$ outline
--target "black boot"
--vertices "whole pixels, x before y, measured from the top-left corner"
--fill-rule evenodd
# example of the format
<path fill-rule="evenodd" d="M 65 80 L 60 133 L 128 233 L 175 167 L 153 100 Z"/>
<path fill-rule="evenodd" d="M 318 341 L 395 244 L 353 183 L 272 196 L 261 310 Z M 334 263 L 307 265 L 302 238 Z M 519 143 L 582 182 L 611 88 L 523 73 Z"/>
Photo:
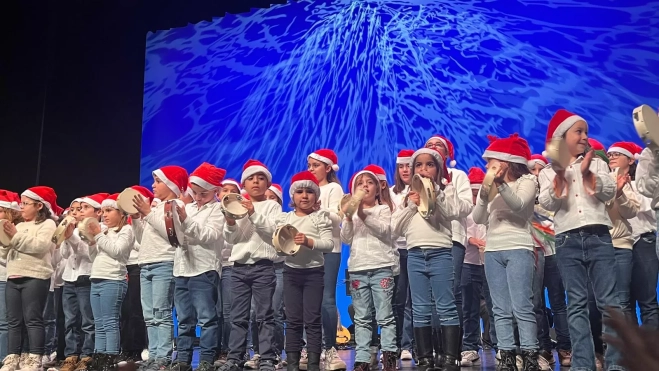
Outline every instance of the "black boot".
<path fill-rule="evenodd" d="M 500 350 L 500 355 L 501 359 L 496 368 L 496 371 L 519 371 L 516 366 L 516 355 L 514 351 L 510 351 Z"/>
<path fill-rule="evenodd" d="M 433 348 L 433 338 L 432 327 L 428 326 L 429 327 L 414 327 L 413 329 L 416 348 L 416 354 L 418 359 L 417 366 L 418 371 L 431 371 L 434 369 Z"/>
<path fill-rule="evenodd" d="M 99 371 L 115 371 L 117 368 L 117 363 L 118 355 L 111 355 L 107 354 L 103 359 L 102 363 L 99 367 Z"/>
<path fill-rule="evenodd" d="M 301 352 L 297 351 L 299 352 L 287 352 L 286 355 L 287 367 L 287 371 L 299 371 L 299 363 L 301 355 Z"/>
<path fill-rule="evenodd" d="M 460 370 L 460 366 L 459 362 L 461 353 L 460 352 L 462 340 L 461 333 L 461 326 L 457 325 L 450 326 L 442 326 L 442 339 L 444 354 L 443 371 L 456 371 Z"/>
<path fill-rule="evenodd" d="M 92 360 L 87 366 L 86 370 L 89 371 L 100 371 L 103 369 L 107 355 L 102 353 L 97 353 L 93 355 Z"/>
<path fill-rule="evenodd" d="M 307 371 L 320 371 L 320 360 L 321 354 L 319 353 L 308 352 L 307 355 L 308 356 L 308 360 Z"/>
<path fill-rule="evenodd" d="M 433 342 L 434 358 L 435 370 L 439 370 L 439 371 L 443 370 L 444 360 L 444 350 L 442 340 L 443 342 L 442 335 L 442 327 L 438 328 L 433 328 Z"/>
<path fill-rule="evenodd" d="M 539 353 L 534 350 L 522 350 L 523 369 L 519 371 L 541 371 L 538 363 L 538 359 Z"/>

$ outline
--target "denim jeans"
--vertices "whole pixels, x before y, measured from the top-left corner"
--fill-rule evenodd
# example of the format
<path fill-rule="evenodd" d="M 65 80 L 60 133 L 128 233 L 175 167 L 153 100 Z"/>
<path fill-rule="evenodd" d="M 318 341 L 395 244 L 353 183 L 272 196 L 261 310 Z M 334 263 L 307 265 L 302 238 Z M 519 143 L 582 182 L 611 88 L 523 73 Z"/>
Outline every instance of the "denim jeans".
<path fill-rule="evenodd" d="M 218 298 L 217 310 L 221 325 L 221 330 L 218 335 L 218 348 L 223 352 L 228 352 L 228 347 L 231 330 L 231 319 L 230 314 L 232 293 L 231 292 L 231 277 L 233 266 L 227 266 L 222 268 L 220 284 L 218 287 L 220 294 Z"/>
<path fill-rule="evenodd" d="M 543 248 L 535 248 L 535 266 L 533 283 L 532 287 L 533 293 L 533 310 L 535 317 L 537 333 L 537 337 L 541 350 L 545 350 L 551 352 L 552 347 L 543 348 L 544 343 L 543 340 L 549 337 L 549 329 L 547 316 L 545 310 L 546 307 L 544 297 L 544 277 L 545 257 Z"/>
<path fill-rule="evenodd" d="M 8 347 L 7 342 L 8 327 L 7 318 L 7 312 L 5 296 L 7 281 L 0 281 L 0 360 L 4 360 L 7 355 L 7 351 Z"/>
<path fill-rule="evenodd" d="M 44 354 L 45 334 L 43 319 L 43 313 L 50 285 L 50 279 L 41 279 L 25 277 L 8 279 L 5 292 L 5 297 L 7 309 L 8 335 L 8 354 L 20 354 L 27 351 L 28 353 L 42 355 Z M 29 344 L 29 349 L 22 349 L 23 345 L 24 330 L 26 330 Z"/>
<path fill-rule="evenodd" d="M 55 305 L 54 292 L 49 290 L 43 314 L 45 335 L 44 355 L 49 355 L 56 351 L 56 324 L 57 314 L 55 310 Z"/>
<path fill-rule="evenodd" d="M 285 267 L 283 276 L 285 288 L 284 293 L 284 299 L 286 311 L 287 323 L 286 343 L 285 348 L 287 352 L 300 352 L 304 346 L 303 333 L 306 327 L 308 351 L 320 354 L 322 347 L 322 322 L 321 317 L 322 299 L 322 290 L 320 290 L 324 283 L 324 271 L 323 267 L 304 269 Z"/>
<path fill-rule="evenodd" d="M 175 277 L 174 301 L 178 322 L 177 355 L 177 360 L 188 364 L 192 364 L 193 344 L 196 337 L 196 329 L 197 323 L 201 328 L 199 362 L 205 361 L 211 364 L 213 363 L 217 345 L 219 326 L 216 309 L 217 297 L 217 288 L 219 284 L 219 276 L 216 270 L 212 270 L 193 277 Z"/>
<path fill-rule="evenodd" d="M 453 245 L 451 250 L 453 261 L 454 277 L 453 288 L 454 298 L 461 326 L 464 322 L 463 307 L 463 303 L 461 283 L 462 271 L 466 252 L 466 248 L 457 242 L 453 241 Z"/>
<path fill-rule="evenodd" d="M 483 288 L 484 269 L 483 265 L 475 265 L 464 263 L 462 269 L 461 284 L 462 290 L 464 318 L 463 323 L 464 334 L 462 351 L 478 351 L 479 347 L 479 342 L 481 337 L 480 314 L 480 305 Z"/>
<path fill-rule="evenodd" d="M 490 334 L 490 340 L 492 344 L 492 347 L 495 351 L 498 350 L 498 340 L 497 338 L 495 321 L 493 311 L 493 305 L 488 282 L 487 277 L 488 276 L 484 275 L 483 284 L 483 297 L 485 301 L 488 313 L 488 317 L 490 326 L 489 336 Z"/>
<path fill-rule="evenodd" d="M 618 248 L 614 248 L 616 267 L 616 289 L 622 310 L 627 318 L 636 322 L 636 312 L 634 306 L 634 311 L 632 311 L 630 294 L 633 262 L 633 254 L 631 249 Z"/>
<path fill-rule="evenodd" d="M 577 229 L 556 235 L 556 254 L 560 271 L 566 288 L 568 299 L 568 322 L 572 347 L 572 371 L 588 371 L 595 370 L 595 355 L 589 320 L 588 299 L 588 292 L 587 285 L 590 279 L 592 283 L 597 305 L 605 318 L 609 317 L 604 308 L 611 307 L 620 311 L 621 307 L 616 290 L 616 274 L 612 274 L 612 269 L 616 267 L 615 254 L 608 228 L 604 226 L 596 226 L 588 228 Z M 614 347 L 609 345 L 606 350 L 605 357 L 608 370 L 624 370 L 619 364 L 620 352 Z M 602 332 L 615 336 L 614 331 L 605 325 Z"/>
<path fill-rule="evenodd" d="M 120 353 L 120 318 L 121 308 L 127 289 L 127 282 L 122 280 L 92 279 L 91 294 L 91 304 L 94 316 L 95 324 L 95 344 L 97 353 L 115 355 Z"/>
<path fill-rule="evenodd" d="M 341 253 L 324 253 L 324 271 L 325 269 L 323 298 L 322 317 L 324 340 L 324 345 L 327 350 L 336 346 L 336 338 L 338 322 L 338 315 L 336 303 L 336 292 L 338 276 L 341 263 Z"/>
<path fill-rule="evenodd" d="M 141 302 L 141 289 L 140 278 L 141 270 L 138 264 L 127 265 L 127 272 L 128 276 L 127 283 L 127 289 L 122 303 L 120 325 L 121 350 L 125 352 L 135 352 L 140 353 L 148 346 L 147 333 Z"/>
<path fill-rule="evenodd" d="M 635 308 L 637 303 L 640 310 L 642 325 L 652 329 L 659 329 L 659 308 L 657 300 L 657 287 L 659 271 L 659 260 L 655 252 L 656 238 L 655 233 L 646 233 L 636 242 L 632 250 L 633 256 L 633 265 L 631 287 L 631 307 Z"/>
<path fill-rule="evenodd" d="M 395 318 L 392 307 L 392 298 L 394 294 L 394 283 L 393 272 L 391 268 L 380 268 L 374 270 L 351 272 L 349 276 L 353 306 L 355 313 L 355 339 L 356 343 L 355 354 L 355 362 L 370 362 L 370 348 L 372 341 L 372 308 L 375 308 L 377 324 L 381 327 L 381 339 L 380 344 L 382 351 L 397 352 L 395 340 L 396 336 Z"/>
<path fill-rule="evenodd" d="M 65 353 L 67 357 L 74 355 L 83 357 L 93 355 L 95 347 L 95 327 L 93 313 L 91 305 L 91 283 L 88 276 L 80 276 L 77 282 L 65 282 L 63 288 L 63 307 L 65 316 L 66 338 L 66 344 Z"/>
<path fill-rule="evenodd" d="M 284 281 L 283 279 L 284 263 L 275 263 L 274 266 L 276 278 L 276 287 L 272 302 L 274 314 L 275 326 L 275 340 L 274 345 L 276 353 L 280 356 L 283 349 L 284 337 L 283 303 Z M 255 325 L 256 321 L 254 300 L 252 302 L 252 307 L 250 315 L 250 327 L 248 335 L 248 347 L 253 347 L 255 354 L 259 354 L 258 341 L 258 327 Z"/>
<path fill-rule="evenodd" d="M 533 251 L 525 249 L 515 249 L 500 251 L 486 251 L 485 256 L 485 270 L 493 304 L 493 311 L 499 349 L 508 351 L 516 349 L 514 334 L 513 319 L 517 324 L 520 339 L 520 346 L 522 350 L 538 350 L 538 343 L 536 321 L 533 309 L 533 287 L 535 259 Z"/>
<path fill-rule="evenodd" d="M 441 325 L 460 325 L 459 318 L 453 293 L 454 267 L 450 248 L 432 248 L 422 249 L 416 246 L 408 251 L 408 274 L 410 283 L 412 299 L 413 321 L 414 327 L 425 327 L 432 326 L 432 314 L 434 308 L 439 318 Z"/>
<path fill-rule="evenodd" d="M 168 362 L 171 358 L 172 345 L 173 339 L 173 321 L 172 314 L 174 283 L 173 270 L 173 261 L 167 261 L 141 265 L 140 275 L 141 299 L 143 314 L 147 329 L 148 339 L 149 360 Z"/>
<path fill-rule="evenodd" d="M 570 335 L 568 327 L 567 314 L 567 302 L 565 290 L 560 272 L 558 266 L 556 255 L 545 256 L 544 285 L 547 289 L 547 295 L 552 313 L 553 317 L 554 328 L 556 333 L 557 349 L 562 350 L 572 350 L 570 339 Z M 547 321 L 545 321 L 547 328 L 543 333 L 544 337 L 541 341 L 541 349 L 551 349 L 552 345 Z"/>

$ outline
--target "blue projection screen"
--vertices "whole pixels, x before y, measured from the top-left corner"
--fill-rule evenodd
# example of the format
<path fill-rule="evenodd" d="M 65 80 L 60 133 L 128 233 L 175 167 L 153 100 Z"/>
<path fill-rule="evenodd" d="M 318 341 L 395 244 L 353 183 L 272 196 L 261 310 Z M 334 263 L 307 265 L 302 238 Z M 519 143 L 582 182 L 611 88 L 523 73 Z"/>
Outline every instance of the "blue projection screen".
<path fill-rule="evenodd" d="M 608 145 L 618 140 L 638 140 L 631 119 L 631 110 L 643 103 L 659 107 L 659 17 L 659 2 L 632 0 L 525 0 L 455 1 L 432 0 L 360 1 L 339 0 L 335 1 L 300 1 L 225 17 L 147 35 L 144 98 L 141 183 L 151 185 L 151 170 L 172 163 L 192 170 L 205 160 L 227 169 L 230 177 L 239 178 L 243 163 L 250 157 L 264 162 L 287 191 L 290 176 L 306 167 L 306 155 L 323 146 L 338 152 L 341 180 L 345 186 L 353 172 L 373 162 L 393 173 L 396 154 L 401 148 L 419 148 L 432 133 L 447 135 L 455 144 L 458 169 L 484 165 L 481 155 L 487 144 L 486 134 L 503 136 L 516 132 L 528 139 L 536 153 L 543 151 L 547 122 L 556 109 L 564 107 L 588 119 L 591 136 Z M 336 288 L 342 317 L 347 318 L 344 284 Z"/>

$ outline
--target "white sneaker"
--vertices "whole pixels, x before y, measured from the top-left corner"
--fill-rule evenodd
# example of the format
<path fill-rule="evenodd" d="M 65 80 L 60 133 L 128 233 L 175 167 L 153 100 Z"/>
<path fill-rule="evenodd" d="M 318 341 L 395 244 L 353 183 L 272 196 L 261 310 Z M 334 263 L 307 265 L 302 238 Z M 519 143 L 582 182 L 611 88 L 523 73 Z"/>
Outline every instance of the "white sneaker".
<path fill-rule="evenodd" d="M 324 363 L 324 367 L 325 371 L 345 370 L 347 367 L 346 363 L 339 357 L 337 350 L 334 347 L 326 351 L 326 357 Z"/>
<path fill-rule="evenodd" d="M 260 355 L 258 354 L 254 354 L 254 355 L 249 361 L 245 362 L 244 367 L 246 369 L 254 370 L 258 370 L 259 369 L 260 359 Z"/>
<path fill-rule="evenodd" d="M 412 360 L 413 359 L 412 354 L 409 350 L 402 350 L 401 353 L 400 359 L 406 361 Z"/>
<path fill-rule="evenodd" d="M 464 351 L 461 353 L 461 357 L 462 357 L 460 362 L 461 366 L 468 367 L 476 364 L 480 362 L 480 358 L 478 352 L 476 351 L 470 350 L 472 351 Z"/>
<path fill-rule="evenodd" d="M 497 350 L 496 354 L 495 355 L 495 360 L 497 363 L 500 362 L 501 358 L 500 350 Z"/>
<path fill-rule="evenodd" d="M 41 361 L 42 357 L 41 355 L 33 354 L 29 354 L 20 370 L 21 371 L 43 371 L 43 369 Z"/>
<path fill-rule="evenodd" d="M 299 364 L 299 370 L 306 371 L 307 369 L 308 363 L 308 359 L 307 350 L 305 349 L 304 348 L 301 352 L 301 354 Z"/>
<path fill-rule="evenodd" d="M 147 361 L 149 358 L 149 353 L 148 349 L 144 349 L 141 354 L 141 357 L 143 361 Z"/>
<path fill-rule="evenodd" d="M 326 357 L 326 351 L 324 348 L 321 352 L 320 361 L 323 362 L 325 361 Z"/>
<path fill-rule="evenodd" d="M 19 369 L 20 360 L 20 356 L 16 354 L 10 354 L 5 357 L 3 361 L 3 365 L 0 369 L 0 371 L 14 371 Z"/>
<path fill-rule="evenodd" d="M 517 355 L 516 358 L 516 365 L 518 370 L 522 370 L 523 368 L 523 360 L 521 356 L 519 355 Z"/>
<path fill-rule="evenodd" d="M 543 357 L 542 356 L 538 356 L 538 364 L 540 368 L 540 370 L 545 371 L 550 371 L 551 369 L 551 367 L 548 361 Z"/>

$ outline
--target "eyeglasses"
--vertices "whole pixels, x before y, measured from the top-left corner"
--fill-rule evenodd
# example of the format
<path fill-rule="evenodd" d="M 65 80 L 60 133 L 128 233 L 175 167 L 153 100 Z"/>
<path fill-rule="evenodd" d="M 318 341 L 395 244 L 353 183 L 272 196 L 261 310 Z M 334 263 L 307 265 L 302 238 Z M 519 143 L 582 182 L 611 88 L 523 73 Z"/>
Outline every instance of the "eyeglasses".
<path fill-rule="evenodd" d="M 608 153 L 607 154 L 607 158 L 611 159 L 615 159 L 621 156 L 622 156 L 622 154 L 618 152 L 610 152 Z"/>
<path fill-rule="evenodd" d="M 21 207 L 29 206 L 31 205 L 35 205 L 39 203 L 37 203 L 21 202 Z"/>

